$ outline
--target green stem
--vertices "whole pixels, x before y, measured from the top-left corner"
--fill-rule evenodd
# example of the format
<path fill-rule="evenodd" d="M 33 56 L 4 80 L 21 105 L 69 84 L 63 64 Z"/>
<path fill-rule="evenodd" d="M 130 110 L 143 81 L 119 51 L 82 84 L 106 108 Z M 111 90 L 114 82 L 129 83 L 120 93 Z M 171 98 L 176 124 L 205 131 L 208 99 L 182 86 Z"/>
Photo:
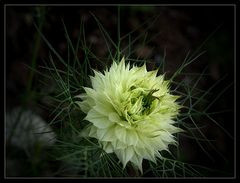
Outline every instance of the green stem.
<path fill-rule="evenodd" d="M 29 99 L 29 95 L 31 94 L 32 83 L 33 81 L 34 71 L 36 68 L 36 63 L 39 49 L 41 41 L 41 37 L 38 31 L 37 33 L 36 31 L 35 38 L 36 36 L 35 41 L 35 46 L 33 50 L 32 60 L 30 73 L 29 75 L 27 87 L 26 94 L 28 97 Z M 40 15 L 38 16 L 40 16 L 38 20 L 38 24 L 40 32 L 42 30 L 43 24 L 45 17 L 44 18 L 45 7 L 37 7 L 37 10 Z"/>
<path fill-rule="evenodd" d="M 121 39 L 120 34 L 120 4 L 118 7 L 118 23 L 117 21 L 118 25 L 118 39 L 117 54 L 117 60 L 119 63 L 120 59 L 120 44 L 121 40 L 119 39 Z"/>

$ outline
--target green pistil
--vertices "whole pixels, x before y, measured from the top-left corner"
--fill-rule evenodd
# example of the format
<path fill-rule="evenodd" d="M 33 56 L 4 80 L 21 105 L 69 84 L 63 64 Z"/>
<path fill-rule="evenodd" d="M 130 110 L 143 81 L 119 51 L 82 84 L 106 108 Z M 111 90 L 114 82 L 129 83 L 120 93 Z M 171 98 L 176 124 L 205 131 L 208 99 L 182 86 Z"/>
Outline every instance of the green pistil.
<path fill-rule="evenodd" d="M 135 97 L 130 99 L 132 110 L 127 111 L 123 116 L 130 124 L 135 123 L 135 121 L 138 121 L 143 115 L 147 115 L 150 113 L 152 102 L 156 99 L 161 100 L 157 97 L 152 95 L 160 89 L 151 89 L 147 94 L 142 92 L 138 93 L 141 94 L 137 97 L 136 95 Z M 141 105 L 141 109 L 137 109 L 139 105 Z M 143 99 L 140 99 L 141 98 Z"/>
<path fill-rule="evenodd" d="M 154 96 L 153 97 L 153 93 L 157 92 L 159 89 L 154 89 L 150 91 L 143 99 L 143 106 L 145 109 L 149 109 L 152 103 L 155 99 L 160 99 L 158 97 Z"/>

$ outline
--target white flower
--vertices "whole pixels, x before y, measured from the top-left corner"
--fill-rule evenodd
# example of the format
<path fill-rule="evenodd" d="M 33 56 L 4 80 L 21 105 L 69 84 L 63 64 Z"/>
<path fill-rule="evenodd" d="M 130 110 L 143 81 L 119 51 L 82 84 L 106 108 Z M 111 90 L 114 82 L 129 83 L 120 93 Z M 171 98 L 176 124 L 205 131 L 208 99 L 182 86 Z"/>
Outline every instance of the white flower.
<path fill-rule="evenodd" d="M 123 164 L 123 168 L 130 161 L 142 171 L 142 160 L 147 159 L 156 162 L 156 157 L 162 158 L 159 151 L 168 150 L 168 144 L 177 144 L 173 134 L 183 130 L 172 125 L 175 123 L 174 118 L 178 114 L 180 106 L 175 102 L 178 97 L 169 93 L 169 82 L 164 80 L 164 75 L 157 76 L 157 70 L 148 72 L 145 64 L 141 67 L 133 66 L 131 69 L 129 64 L 125 65 L 124 57 L 118 65 L 115 60 L 110 68 L 102 73 L 94 71 L 95 77 L 90 76 L 92 84 L 92 88 L 84 87 L 86 93 L 79 95 L 82 101 L 77 103 L 83 112 L 88 115 L 84 118 L 92 124 L 85 131 L 89 136 L 98 139 L 104 150 L 108 153 L 114 152 Z"/>

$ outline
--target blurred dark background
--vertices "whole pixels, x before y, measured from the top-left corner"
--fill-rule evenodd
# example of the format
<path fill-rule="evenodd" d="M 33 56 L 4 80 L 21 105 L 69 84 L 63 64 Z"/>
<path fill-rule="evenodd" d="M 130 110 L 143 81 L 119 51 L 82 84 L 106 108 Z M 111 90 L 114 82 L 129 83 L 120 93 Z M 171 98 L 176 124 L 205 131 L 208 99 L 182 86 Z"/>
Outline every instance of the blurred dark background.
<path fill-rule="evenodd" d="M 209 110 L 216 111 L 228 110 L 228 112 L 218 114 L 213 117 L 232 135 L 234 131 L 234 50 L 234 6 L 127 6 L 123 6 L 120 13 L 121 35 L 122 36 L 137 28 L 132 36 L 132 40 L 138 36 L 145 33 L 145 27 L 138 28 L 144 21 L 153 16 L 159 16 L 157 20 L 147 32 L 149 37 L 153 39 L 145 45 L 140 44 L 144 38 L 140 39 L 140 41 L 133 45 L 134 52 L 133 56 L 140 58 L 147 58 L 153 61 L 163 57 L 166 53 L 166 63 L 165 70 L 169 76 L 177 69 L 184 59 L 188 51 L 194 52 L 207 38 L 210 34 L 214 33 L 201 48 L 201 51 L 206 51 L 198 60 L 186 68 L 186 72 L 197 73 L 201 73 L 206 66 L 209 77 L 203 79 L 199 84 L 199 88 L 206 90 L 224 76 L 226 76 L 222 82 L 214 88 L 209 99 L 217 95 L 226 87 L 232 83 L 231 85 Z M 82 18 L 85 25 L 86 40 L 92 44 L 92 51 L 100 58 L 106 57 L 108 53 L 107 47 L 97 25 L 90 12 L 91 12 L 99 19 L 114 41 L 117 41 L 117 7 L 113 6 L 37 6 L 6 6 L 6 104 L 7 112 L 9 112 L 17 106 L 23 106 L 32 110 L 46 121 L 48 121 L 50 112 L 41 108 L 38 103 L 42 101 L 34 95 L 38 86 L 38 76 L 32 73 L 26 65 L 33 66 L 37 69 L 44 65 L 43 59 L 47 60 L 49 57 L 49 49 L 45 43 L 41 40 L 37 43 L 39 36 L 33 24 L 34 21 L 37 25 L 41 19 L 42 27 L 42 32 L 53 46 L 63 57 L 67 57 L 67 43 L 62 22 L 62 19 L 74 44 L 76 44 L 78 34 L 81 20 Z M 58 164 L 52 167 L 51 162 L 44 153 L 40 153 L 39 157 L 35 154 L 35 164 L 33 163 L 32 156 L 27 155 L 23 150 L 18 151 L 14 144 L 7 144 L 8 149 L 6 153 L 7 161 L 7 176 L 53 176 Z M 221 130 L 211 123 L 205 132 L 209 137 L 214 136 L 217 140 L 215 145 L 224 155 L 227 161 L 222 160 L 221 158 L 216 156 L 216 160 L 208 166 L 219 168 L 223 171 L 229 172 L 227 176 L 233 176 L 233 164 L 234 158 L 233 139 L 231 139 Z M 186 150 L 187 161 L 206 165 L 210 162 L 197 147 L 188 145 L 192 142 L 185 141 L 182 145 Z M 26 171 L 20 168 L 15 167 L 27 167 L 30 169 L 35 167 L 35 172 L 30 170 Z M 40 166 L 39 163 L 45 160 L 46 164 Z M 80 59 L 84 56 L 79 52 Z M 221 176 L 218 173 L 211 176 Z M 121 43 L 127 45 L 127 41 Z M 146 24 L 150 25 L 151 21 Z"/>

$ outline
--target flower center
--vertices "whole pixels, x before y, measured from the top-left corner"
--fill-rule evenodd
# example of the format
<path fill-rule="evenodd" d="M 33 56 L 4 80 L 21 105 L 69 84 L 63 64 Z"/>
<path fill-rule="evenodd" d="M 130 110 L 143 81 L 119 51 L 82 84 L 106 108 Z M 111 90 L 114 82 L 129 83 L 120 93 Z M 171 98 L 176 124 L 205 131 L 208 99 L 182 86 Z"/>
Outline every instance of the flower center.
<path fill-rule="evenodd" d="M 124 109 L 123 114 L 123 118 L 129 122 L 130 124 L 134 124 L 143 119 L 144 119 L 144 117 L 151 113 L 152 107 L 153 102 L 157 99 L 159 100 L 159 98 L 155 96 L 153 96 L 154 93 L 158 91 L 158 89 L 153 89 L 149 90 L 139 87 L 132 86 L 129 90 L 127 94 L 127 98 L 126 101 L 123 101 Z"/>

